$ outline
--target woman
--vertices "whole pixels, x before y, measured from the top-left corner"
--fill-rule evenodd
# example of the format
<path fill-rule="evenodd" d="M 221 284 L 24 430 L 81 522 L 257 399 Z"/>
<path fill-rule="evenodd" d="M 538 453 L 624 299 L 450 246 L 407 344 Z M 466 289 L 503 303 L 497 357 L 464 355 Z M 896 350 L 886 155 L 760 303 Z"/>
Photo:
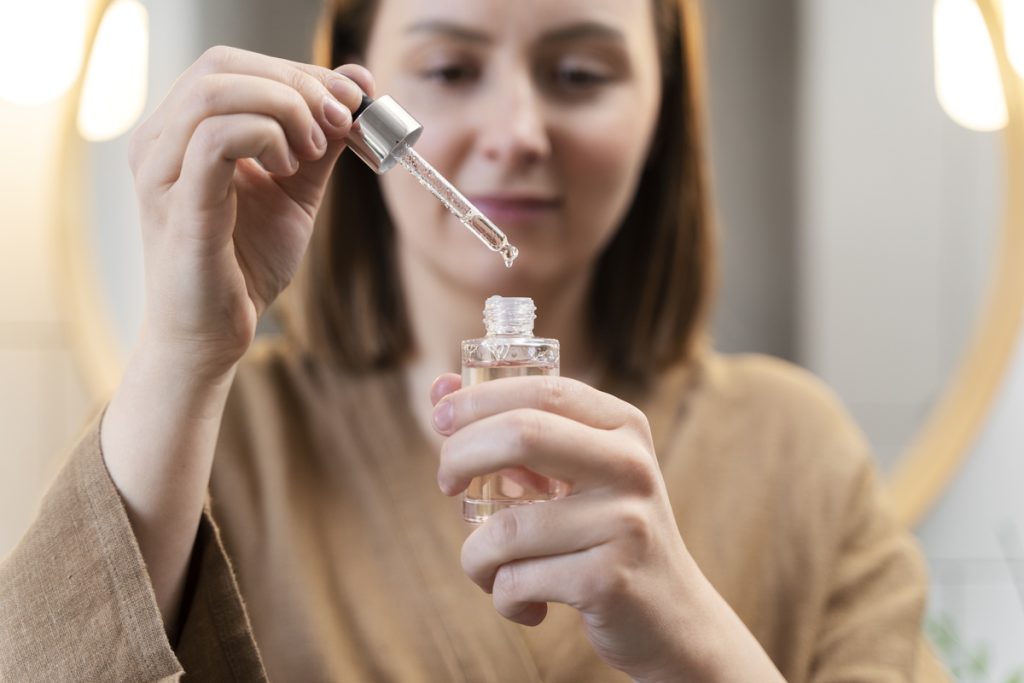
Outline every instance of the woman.
<path fill-rule="evenodd" d="M 145 328 L 101 424 L 86 436 L 50 493 L 37 523 L 2 569 L 0 671 L 16 679 L 156 680 L 186 672 L 199 679 L 354 680 L 718 680 L 767 681 L 910 680 L 915 673 L 924 590 L 920 557 L 880 505 L 868 449 L 830 395 L 800 371 L 763 358 L 722 359 L 699 343 L 711 263 L 689 1 L 364 0 L 338 3 L 331 63 L 360 62 L 332 71 L 225 48 L 212 49 L 190 68 L 133 137 L 131 155 L 145 235 L 147 304 Z M 426 126 L 418 149 L 507 232 L 522 254 L 508 271 L 407 175 L 395 170 L 378 180 L 342 148 L 362 91 L 392 94 Z M 461 388 L 457 375 L 459 339 L 478 336 L 481 302 L 492 293 L 533 297 L 539 309 L 539 333 L 562 340 L 563 379 L 519 378 Z M 474 531 L 463 526 L 451 501 L 474 476 L 519 464 L 571 483 L 571 496 L 502 512 Z M 289 316 L 290 336 L 249 351 L 257 321 L 295 274 L 311 239 L 304 316 Z M 329 212 L 321 206 L 334 167 Z"/>

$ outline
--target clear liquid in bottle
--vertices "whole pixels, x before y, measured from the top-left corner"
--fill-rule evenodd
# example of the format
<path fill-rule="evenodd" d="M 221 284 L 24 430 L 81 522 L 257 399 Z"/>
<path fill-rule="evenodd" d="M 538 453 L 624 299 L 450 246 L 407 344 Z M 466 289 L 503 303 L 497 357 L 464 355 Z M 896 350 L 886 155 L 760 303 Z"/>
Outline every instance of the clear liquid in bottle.
<path fill-rule="evenodd" d="M 462 341 L 462 376 L 463 386 L 510 377 L 559 374 L 559 344 L 557 340 L 533 337 L 534 304 L 531 299 L 492 297 L 486 303 L 484 320 L 487 331 L 486 337 Z M 497 511 L 512 506 L 547 501 L 565 493 L 566 488 L 563 483 L 522 467 L 503 470 L 473 479 L 463 497 L 463 517 L 469 523 L 480 524 Z"/>

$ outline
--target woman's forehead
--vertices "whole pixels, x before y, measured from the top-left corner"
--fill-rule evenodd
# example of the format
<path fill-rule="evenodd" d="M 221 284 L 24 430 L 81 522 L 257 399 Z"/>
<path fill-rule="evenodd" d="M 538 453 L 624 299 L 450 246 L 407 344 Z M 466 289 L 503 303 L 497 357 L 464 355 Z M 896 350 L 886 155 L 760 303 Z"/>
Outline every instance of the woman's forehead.
<path fill-rule="evenodd" d="M 626 35 L 638 31 L 650 31 L 652 26 L 651 0 L 380 0 L 381 4 L 377 17 L 378 28 L 388 33 L 414 33 L 433 28 L 461 26 L 474 29 L 478 33 L 495 36 L 515 33 L 525 39 L 535 39 L 547 33 L 579 24 L 605 25 L 616 29 Z"/>

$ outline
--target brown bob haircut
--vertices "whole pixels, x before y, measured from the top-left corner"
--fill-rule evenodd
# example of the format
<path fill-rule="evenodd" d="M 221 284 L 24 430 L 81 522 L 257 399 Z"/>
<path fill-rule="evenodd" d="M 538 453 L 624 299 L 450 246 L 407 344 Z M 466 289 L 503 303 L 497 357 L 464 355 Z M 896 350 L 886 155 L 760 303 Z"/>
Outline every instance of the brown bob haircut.
<path fill-rule="evenodd" d="M 589 297 L 588 323 L 607 380 L 643 385 L 664 368 L 690 357 L 700 338 L 713 280 L 713 237 L 704 171 L 700 43 L 696 0 L 648 0 L 654 3 L 660 44 L 663 87 L 661 109 L 652 148 L 634 198 L 617 233 L 600 256 Z M 396 369 L 414 352 L 415 342 L 407 316 L 396 255 L 397 239 L 374 173 L 348 152 L 340 157 L 311 247 L 299 293 L 300 332 L 314 355 L 351 373 Z M 359 59 L 365 50 L 378 0 L 331 0 L 317 49 L 319 62 L 334 65 Z M 343 214 L 330 211 L 332 206 L 345 206 Z"/>

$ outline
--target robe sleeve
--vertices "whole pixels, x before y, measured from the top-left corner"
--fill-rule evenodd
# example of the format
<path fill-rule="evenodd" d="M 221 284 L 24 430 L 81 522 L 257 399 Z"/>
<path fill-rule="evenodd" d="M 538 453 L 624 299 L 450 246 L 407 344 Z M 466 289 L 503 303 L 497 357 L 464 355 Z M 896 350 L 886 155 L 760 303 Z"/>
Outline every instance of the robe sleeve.
<path fill-rule="evenodd" d="M 187 673 L 189 681 L 259 681 L 266 677 L 231 566 L 208 508 L 200 521 L 182 608 L 182 626 L 174 646 L 166 635 L 149 576 L 124 507 L 103 461 L 98 418 L 77 445 L 45 496 L 38 515 L 18 545 L 0 564 L 0 681 L 178 681 Z"/>
<path fill-rule="evenodd" d="M 916 543 L 889 512 L 873 465 L 865 458 L 848 495 L 844 528 L 839 539 L 831 579 L 831 586 L 816 645 L 810 680 L 814 683 L 832 683 L 862 681 L 875 683 L 942 682 L 949 680 L 920 632 L 927 582 L 922 555 Z"/>

